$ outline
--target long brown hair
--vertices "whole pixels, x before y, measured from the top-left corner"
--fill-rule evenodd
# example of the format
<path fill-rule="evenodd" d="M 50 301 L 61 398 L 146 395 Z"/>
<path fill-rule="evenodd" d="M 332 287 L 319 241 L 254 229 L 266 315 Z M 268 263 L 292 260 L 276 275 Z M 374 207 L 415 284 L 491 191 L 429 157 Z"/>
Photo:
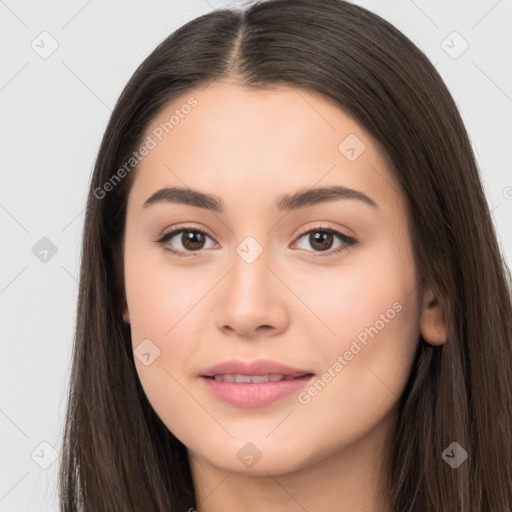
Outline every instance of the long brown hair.
<path fill-rule="evenodd" d="M 399 412 L 389 468 L 389 490 L 395 512 L 424 511 L 503 512 L 512 510 L 512 304 L 507 281 L 511 275 L 501 254 L 468 135 L 452 97 L 433 65 L 411 41 L 385 20 L 363 8 L 341 0 L 267 0 L 243 9 L 217 10 L 190 21 L 165 39 L 136 70 L 117 102 L 103 138 L 91 180 L 84 227 L 77 318 L 59 484 L 62 511 L 184 511 L 197 506 L 186 448 L 163 424 L 144 395 L 134 365 L 129 326 L 122 321 L 122 245 L 128 195 L 136 167 L 116 182 L 111 179 L 138 147 L 148 125 L 169 102 L 186 91 L 216 80 L 236 79 L 243 86 L 262 88 L 283 84 L 314 91 L 334 100 L 369 132 L 384 153 L 407 199 L 415 261 L 420 279 L 431 286 L 442 305 L 450 331 L 445 345 L 432 346 L 421 337 L 410 377 L 399 401 Z M 442 452 L 455 441 L 468 452 L 468 459 L 455 470 L 443 460 Z"/>

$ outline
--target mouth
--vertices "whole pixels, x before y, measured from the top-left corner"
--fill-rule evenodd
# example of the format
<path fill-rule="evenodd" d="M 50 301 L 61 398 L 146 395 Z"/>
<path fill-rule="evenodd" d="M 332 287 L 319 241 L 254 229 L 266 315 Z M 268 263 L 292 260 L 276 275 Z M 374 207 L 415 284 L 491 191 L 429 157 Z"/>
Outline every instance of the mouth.
<path fill-rule="evenodd" d="M 253 362 L 235 361 L 229 361 L 221 363 L 203 371 L 199 376 L 207 389 L 214 397 L 224 402 L 237 407 L 251 408 L 265 406 L 301 390 L 315 376 L 312 372 L 291 367 L 277 362 L 258 360 Z"/>

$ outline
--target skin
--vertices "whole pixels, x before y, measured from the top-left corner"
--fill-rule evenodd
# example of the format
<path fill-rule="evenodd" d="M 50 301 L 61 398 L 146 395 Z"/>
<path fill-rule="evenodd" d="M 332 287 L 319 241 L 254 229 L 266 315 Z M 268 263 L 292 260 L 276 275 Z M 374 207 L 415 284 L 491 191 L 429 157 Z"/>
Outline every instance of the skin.
<path fill-rule="evenodd" d="M 130 323 L 134 350 L 147 337 L 161 352 L 148 367 L 135 357 L 137 372 L 148 399 L 164 423 L 188 449 L 200 512 L 233 510 L 258 511 L 388 511 L 388 494 L 379 494 L 389 471 L 386 460 L 394 428 L 398 398 L 406 383 L 421 332 L 427 343 L 445 343 L 446 333 L 438 303 L 429 288 L 420 289 L 411 246 L 406 200 L 376 144 L 361 126 L 333 102 L 306 90 L 282 86 L 269 90 L 254 90 L 225 81 L 189 91 L 176 99 L 147 127 L 147 136 L 193 96 L 199 102 L 139 163 L 128 199 L 123 261 L 126 298 L 123 320 Z M 229 359 L 269 359 L 310 371 L 320 378 L 365 328 L 373 325 L 395 302 L 403 307 L 308 404 L 300 403 L 295 393 L 266 406 L 252 409 L 225 404 L 209 393 L 199 375 L 204 368 Z M 276 198 L 304 188 L 341 185 L 363 192 L 377 203 L 378 209 L 354 199 L 335 200 L 288 212 L 277 211 Z M 225 208 L 223 214 L 183 204 L 161 202 L 144 209 L 144 202 L 158 189 L 168 186 L 190 187 L 222 198 Z M 321 252 L 301 230 L 328 226 L 359 241 L 342 253 L 319 257 Z M 180 225 L 208 232 L 204 244 L 194 253 L 179 234 L 163 245 L 154 242 Z M 253 237 L 264 251 L 249 265 L 235 250 L 247 236 Z M 367 148 L 352 162 L 337 147 L 350 134 L 355 134 Z M 257 463 L 247 468 L 236 455 L 250 441 L 262 455 Z M 344 242 L 335 237 L 326 252 L 335 251 Z M 177 257 L 164 250 L 167 245 L 190 256 Z"/>

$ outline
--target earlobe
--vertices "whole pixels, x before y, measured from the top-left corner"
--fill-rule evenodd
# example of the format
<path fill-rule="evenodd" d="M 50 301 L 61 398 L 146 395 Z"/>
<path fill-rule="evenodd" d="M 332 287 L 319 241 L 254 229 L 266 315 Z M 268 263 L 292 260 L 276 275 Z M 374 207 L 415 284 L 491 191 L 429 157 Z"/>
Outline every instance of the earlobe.
<path fill-rule="evenodd" d="M 443 345 L 447 340 L 447 327 L 443 317 L 443 312 L 439 301 L 430 288 L 426 288 L 424 295 L 420 321 L 421 325 L 420 329 L 422 336 L 426 342 L 432 345 Z"/>
<path fill-rule="evenodd" d="M 125 323 L 130 324 L 130 319 L 128 309 L 126 304 L 123 309 L 123 319 Z"/>

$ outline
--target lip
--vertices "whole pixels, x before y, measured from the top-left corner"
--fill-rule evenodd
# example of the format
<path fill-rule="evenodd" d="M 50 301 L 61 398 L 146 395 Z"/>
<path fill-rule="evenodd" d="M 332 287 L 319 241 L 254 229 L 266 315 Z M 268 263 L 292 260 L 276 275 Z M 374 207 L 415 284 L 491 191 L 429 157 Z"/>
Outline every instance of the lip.
<path fill-rule="evenodd" d="M 263 375 L 274 374 L 295 377 L 312 373 L 311 371 L 296 368 L 280 363 L 268 360 L 259 359 L 247 362 L 240 360 L 235 360 L 225 361 L 201 371 L 200 376 L 205 377 L 213 377 L 216 375 L 234 374 L 253 375 Z"/>
<path fill-rule="evenodd" d="M 265 406 L 300 390 L 310 381 L 314 374 L 308 370 L 298 369 L 277 362 L 266 360 L 258 360 L 247 362 L 239 360 L 232 360 L 223 362 L 203 370 L 199 375 L 207 390 L 220 400 L 238 407 L 252 408 Z M 292 379 L 273 382 L 251 383 L 239 383 L 213 380 L 215 375 L 229 375 L 227 374 L 255 375 L 281 375 L 294 378 Z"/>

